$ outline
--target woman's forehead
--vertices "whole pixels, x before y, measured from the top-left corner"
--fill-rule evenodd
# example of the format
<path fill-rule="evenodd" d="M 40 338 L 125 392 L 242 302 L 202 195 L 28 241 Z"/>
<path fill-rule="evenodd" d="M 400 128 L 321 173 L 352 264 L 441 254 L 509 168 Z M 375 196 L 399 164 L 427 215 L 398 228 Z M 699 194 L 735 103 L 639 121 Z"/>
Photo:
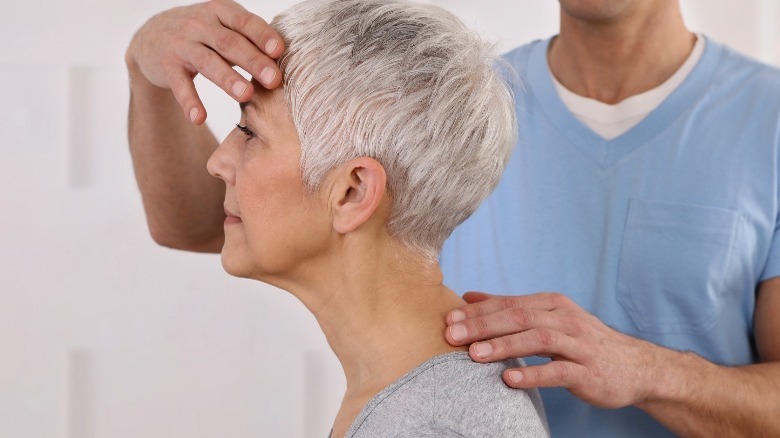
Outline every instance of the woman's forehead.
<path fill-rule="evenodd" d="M 279 112 L 289 113 L 283 94 L 281 87 L 271 90 L 267 89 L 254 79 L 252 79 L 252 83 L 254 90 L 253 96 L 248 101 L 239 103 L 242 112 L 250 108 L 260 115 L 267 115 L 273 113 L 278 115 Z"/>

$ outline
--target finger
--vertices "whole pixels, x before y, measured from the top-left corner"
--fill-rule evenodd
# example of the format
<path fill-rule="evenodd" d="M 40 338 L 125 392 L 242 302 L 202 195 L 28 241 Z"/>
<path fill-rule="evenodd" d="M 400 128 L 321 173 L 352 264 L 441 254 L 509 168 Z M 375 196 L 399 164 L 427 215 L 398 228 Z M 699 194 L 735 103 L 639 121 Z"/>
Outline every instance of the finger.
<path fill-rule="evenodd" d="M 281 81 L 281 72 L 275 61 L 267 56 L 242 35 L 238 33 L 223 27 L 218 31 L 209 36 L 209 46 L 223 58 L 235 65 L 237 65 L 249 73 L 268 89 L 278 86 Z"/>
<path fill-rule="evenodd" d="M 277 31 L 262 18 L 248 11 L 236 2 L 214 2 L 217 9 L 217 17 L 223 25 L 242 34 L 257 47 L 270 57 L 276 59 L 284 52 L 284 43 L 282 38 Z"/>
<path fill-rule="evenodd" d="M 476 303 L 481 302 L 497 296 L 491 294 L 480 292 L 470 291 L 465 293 L 462 297 L 468 304 Z M 450 325 L 463 320 L 467 317 L 462 311 L 457 309 L 447 313 L 445 317 L 447 325 Z"/>
<path fill-rule="evenodd" d="M 513 358 L 535 356 L 542 356 L 565 359 L 580 363 L 574 339 L 558 331 L 545 328 L 538 328 L 496 338 L 483 342 L 471 344 L 469 351 L 471 358 L 478 362 L 491 362 Z"/>
<path fill-rule="evenodd" d="M 222 57 L 212 50 L 207 47 L 200 45 L 196 45 L 191 52 L 192 59 L 189 61 L 195 71 L 201 74 L 226 92 L 240 102 L 248 100 L 254 92 L 251 82 L 246 80 L 243 76 L 233 69 Z"/>
<path fill-rule="evenodd" d="M 503 374 L 503 380 L 508 386 L 519 389 L 525 389 L 547 387 L 562 387 L 571 389 L 584 385 L 587 381 L 587 369 L 583 366 L 572 362 L 564 361 L 552 361 L 543 365 L 519 368 L 508 369 Z"/>
<path fill-rule="evenodd" d="M 179 103 L 186 117 L 194 124 L 199 125 L 205 122 L 207 115 L 205 108 L 195 88 L 192 77 L 186 70 L 182 69 L 177 71 L 168 71 L 169 83 L 172 91 L 176 99 Z"/>
<path fill-rule="evenodd" d="M 474 303 L 483 301 L 492 298 L 497 296 L 487 293 L 475 291 L 469 291 L 464 294 L 462 298 L 468 303 Z"/>
<path fill-rule="evenodd" d="M 260 17 L 248 11 L 235 2 L 214 2 L 217 9 L 217 17 L 222 25 L 242 35 L 250 43 L 263 52 L 254 54 L 250 51 L 246 52 L 243 56 L 231 53 L 220 53 L 248 72 L 268 88 L 273 88 L 281 84 L 281 72 L 273 60 L 281 56 L 285 49 L 283 40 L 276 30 Z"/>
<path fill-rule="evenodd" d="M 448 324 L 460 322 L 464 320 L 481 316 L 512 308 L 526 308 L 550 311 L 562 307 L 567 306 L 571 304 L 571 300 L 560 294 L 556 293 L 538 293 L 530 295 L 508 296 L 492 296 L 485 300 L 465 305 L 448 313 L 446 319 Z M 478 298 L 488 294 L 481 293 L 476 293 Z"/>
<path fill-rule="evenodd" d="M 492 295 L 484 292 L 469 291 L 464 294 L 462 298 L 468 304 L 478 303 L 496 297 L 496 295 Z M 455 309 L 447 313 L 446 317 L 447 325 L 454 324 L 458 322 L 462 321 L 467 318 L 466 314 L 459 309 Z"/>
<path fill-rule="evenodd" d="M 537 328 L 545 328 L 566 333 L 570 333 L 566 326 L 571 325 L 569 316 L 554 312 L 538 310 L 522 307 L 501 310 L 487 315 L 464 320 L 459 323 L 451 324 L 445 332 L 445 338 L 453 345 L 465 345 L 473 342 L 491 339 L 511 334 L 518 333 Z"/>

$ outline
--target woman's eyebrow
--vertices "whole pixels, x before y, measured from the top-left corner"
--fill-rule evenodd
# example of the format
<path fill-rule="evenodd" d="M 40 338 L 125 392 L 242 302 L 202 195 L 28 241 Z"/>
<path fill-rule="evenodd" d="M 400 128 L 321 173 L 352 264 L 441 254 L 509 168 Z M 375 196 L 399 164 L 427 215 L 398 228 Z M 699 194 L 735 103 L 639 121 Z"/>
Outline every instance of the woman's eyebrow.
<path fill-rule="evenodd" d="M 245 112 L 246 107 L 251 107 L 255 109 L 258 113 L 262 113 L 262 106 L 257 104 L 254 100 L 250 100 L 245 102 L 240 102 L 239 105 L 242 113 Z"/>

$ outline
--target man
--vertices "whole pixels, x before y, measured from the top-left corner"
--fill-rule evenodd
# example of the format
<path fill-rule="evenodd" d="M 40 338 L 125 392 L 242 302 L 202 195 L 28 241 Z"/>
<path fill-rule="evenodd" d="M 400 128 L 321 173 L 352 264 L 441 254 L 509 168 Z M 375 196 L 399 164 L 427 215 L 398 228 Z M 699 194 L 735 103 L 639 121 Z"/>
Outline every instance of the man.
<path fill-rule="evenodd" d="M 780 73 L 748 60 L 684 28 L 677 0 L 561 0 L 561 28 L 558 38 L 525 46 L 506 56 L 519 72 L 524 87 L 518 94 L 521 140 L 498 191 L 446 244 L 442 259 L 450 286 L 531 295 L 510 297 L 466 294 L 469 305 L 448 314 L 446 338 L 455 345 L 470 344 L 473 360 L 488 361 L 520 356 L 552 357 L 526 369 L 506 371 L 504 381 L 515 388 L 561 387 L 543 392 L 553 436 L 588 436 L 769 436 L 780 435 L 780 320 L 771 316 L 780 312 L 780 262 L 775 233 L 778 208 L 778 136 L 780 132 Z M 219 251 L 223 243 L 221 190 L 204 171 L 206 159 L 218 143 L 202 124 L 207 116 L 191 82 L 195 74 L 203 74 L 241 102 L 253 95 L 251 85 L 229 67 L 236 63 L 271 88 L 282 81 L 273 60 L 283 52 L 283 44 L 265 22 L 229 0 L 222 0 L 168 11 L 151 19 L 135 36 L 126 55 L 131 80 L 130 139 L 134 163 L 152 235 L 159 244 L 197 251 Z M 564 294 L 532 293 L 540 290 L 560 291 Z"/>

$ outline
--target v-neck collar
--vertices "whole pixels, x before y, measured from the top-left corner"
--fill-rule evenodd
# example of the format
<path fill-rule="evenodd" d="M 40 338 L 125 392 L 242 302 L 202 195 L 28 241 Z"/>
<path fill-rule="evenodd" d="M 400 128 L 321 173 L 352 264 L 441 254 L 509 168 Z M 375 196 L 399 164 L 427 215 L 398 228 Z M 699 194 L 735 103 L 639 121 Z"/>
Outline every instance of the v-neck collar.
<path fill-rule="evenodd" d="M 532 48 L 528 62 L 528 75 L 530 92 L 556 130 L 564 136 L 568 142 L 594 161 L 602 168 L 608 168 L 637 149 L 650 142 L 694 106 L 697 101 L 703 97 L 710 84 L 723 51 L 722 46 L 707 38 L 703 56 L 684 81 L 653 111 L 638 124 L 623 134 L 611 140 L 606 140 L 579 121 L 568 109 L 556 91 L 547 60 L 547 51 L 552 38 L 537 44 Z"/>

